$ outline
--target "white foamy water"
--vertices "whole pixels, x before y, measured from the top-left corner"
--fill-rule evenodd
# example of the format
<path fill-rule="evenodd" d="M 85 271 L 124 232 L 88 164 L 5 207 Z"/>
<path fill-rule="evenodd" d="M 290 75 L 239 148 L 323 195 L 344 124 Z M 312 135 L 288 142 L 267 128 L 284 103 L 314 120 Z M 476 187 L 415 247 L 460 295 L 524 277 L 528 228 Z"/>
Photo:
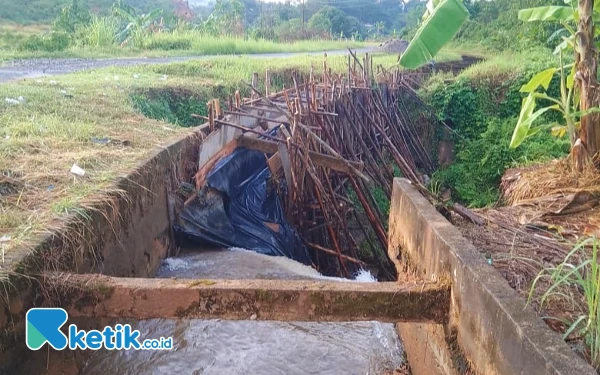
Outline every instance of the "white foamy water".
<path fill-rule="evenodd" d="M 156 320 L 133 323 L 133 327 L 149 338 L 173 336 L 175 350 L 168 351 L 98 351 L 90 360 L 82 373 L 86 375 L 172 375 L 319 375 L 379 375 L 388 374 L 401 365 L 404 360 L 402 348 L 392 325 L 375 322 L 335 323 L 301 322 L 238 321 L 202 320 Z"/>
<path fill-rule="evenodd" d="M 161 267 L 169 271 L 185 270 L 185 269 L 190 267 L 190 263 L 185 260 L 181 258 L 167 258 L 163 260 Z"/>
<path fill-rule="evenodd" d="M 263 257 L 273 263 L 286 269 L 295 274 L 308 278 L 332 281 L 338 281 L 347 282 L 351 281 L 362 282 L 377 282 L 376 278 L 367 270 L 361 270 L 356 274 L 354 279 L 350 279 L 324 276 L 312 267 L 308 266 L 286 257 L 270 256 L 265 255 L 254 252 L 254 251 L 242 248 L 230 248 L 229 251 L 254 254 L 254 256 Z"/>
<path fill-rule="evenodd" d="M 372 275 L 370 271 L 362 269 L 355 275 L 355 276 L 354 280 L 358 282 L 377 282 L 377 279 Z"/>

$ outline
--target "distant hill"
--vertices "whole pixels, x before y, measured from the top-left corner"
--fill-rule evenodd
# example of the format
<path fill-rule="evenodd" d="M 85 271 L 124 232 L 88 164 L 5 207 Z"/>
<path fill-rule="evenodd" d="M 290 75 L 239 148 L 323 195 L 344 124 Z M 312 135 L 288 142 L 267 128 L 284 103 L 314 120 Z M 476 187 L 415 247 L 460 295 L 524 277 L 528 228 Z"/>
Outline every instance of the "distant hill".
<path fill-rule="evenodd" d="M 0 22 L 11 22 L 21 24 L 48 23 L 55 19 L 64 5 L 69 4 L 72 0 L 0 0 Z M 144 12 L 158 8 L 164 9 L 166 11 L 173 11 L 175 8 L 173 0 L 124 0 L 125 3 L 138 9 Z M 90 10 L 99 13 L 106 11 L 111 8 L 115 0 L 82 0 L 81 4 L 88 6 Z"/>

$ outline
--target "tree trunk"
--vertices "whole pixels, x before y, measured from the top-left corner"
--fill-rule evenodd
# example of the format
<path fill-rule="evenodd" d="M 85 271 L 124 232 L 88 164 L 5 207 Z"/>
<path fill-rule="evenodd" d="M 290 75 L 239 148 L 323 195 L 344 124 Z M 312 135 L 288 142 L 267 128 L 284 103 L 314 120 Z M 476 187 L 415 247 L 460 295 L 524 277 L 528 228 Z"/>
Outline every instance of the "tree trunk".
<path fill-rule="evenodd" d="M 579 20 L 577 38 L 577 45 L 575 50 L 575 54 L 577 69 L 577 82 L 579 86 L 581 94 L 580 105 L 580 110 L 585 111 L 594 107 L 598 107 L 600 100 L 597 78 L 598 61 L 598 57 L 594 42 L 593 4 L 594 0 L 579 0 Z M 597 160 L 596 156 L 600 148 L 600 116 L 597 112 L 583 116 L 581 119 L 581 126 L 579 132 L 579 138 L 580 142 L 573 143 L 573 157 L 577 168 L 582 169 L 588 162 L 591 158 L 595 161 Z"/>

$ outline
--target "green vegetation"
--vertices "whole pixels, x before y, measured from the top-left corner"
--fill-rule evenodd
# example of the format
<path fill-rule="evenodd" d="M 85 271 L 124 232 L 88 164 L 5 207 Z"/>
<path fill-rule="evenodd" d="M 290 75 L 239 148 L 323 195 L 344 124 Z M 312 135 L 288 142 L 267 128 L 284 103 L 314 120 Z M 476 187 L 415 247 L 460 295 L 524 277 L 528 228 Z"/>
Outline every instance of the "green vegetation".
<path fill-rule="evenodd" d="M 50 23 L 58 17 L 62 8 L 70 4 L 72 0 L 23 0 L 19 1 L 5 0 L 0 0 L 0 19 L 10 22 L 24 25 Z M 145 13 L 157 8 L 164 9 L 172 12 L 174 8 L 172 0 L 125 0 L 124 3 L 138 9 L 143 13 Z M 81 2 L 82 7 L 84 3 L 87 8 L 99 13 L 109 10 L 113 4 L 115 0 L 86 0 Z"/>
<path fill-rule="evenodd" d="M 599 35 L 595 26 L 600 11 L 598 2 L 589 0 L 567 0 L 548 3 L 536 0 L 498 1 L 467 1 L 475 20 L 466 25 L 458 39 L 472 43 L 479 38 L 479 45 L 494 51 L 497 56 L 465 72 L 448 84 L 447 77 L 436 77 L 421 94 L 436 108 L 441 118 L 453 127 L 452 139 L 456 142 L 457 159 L 449 168 L 439 171 L 434 177 L 430 188 L 437 190 L 442 183 L 453 188 L 457 198 L 475 206 L 486 206 L 498 200 L 498 182 L 507 167 L 569 154 L 571 163 L 562 163 L 548 178 L 547 184 L 571 182 L 563 173 L 576 173 L 576 185 L 585 182 L 586 173 L 596 180 L 600 147 L 600 96 L 598 90 L 598 61 L 597 46 Z M 599 239 L 593 237 L 579 243 L 560 261 L 541 261 L 550 266 L 542 270 L 532 284 L 529 299 L 537 293 L 539 285 L 545 290 L 539 299 L 540 310 L 550 303 L 566 318 L 559 320 L 566 325 L 565 339 L 583 340 L 586 350 L 584 354 L 596 371 L 600 369 L 600 268 L 598 264 Z M 541 185 L 529 188 L 528 194 L 541 197 L 539 202 L 530 201 L 534 211 L 548 212 L 542 201 L 549 196 Z M 460 17 L 445 11 L 437 28 L 448 27 L 460 21 Z M 430 0 L 427 10 L 442 11 L 445 0 Z M 427 25 L 427 19 L 411 44 L 424 45 L 421 33 Z M 582 222 L 592 222 L 596 214 L 588 212 Z M 508 54 L 507 49 L 522 51 L 520 55 Z M 524 185 L 534 183 L 534 177 L 522 181 Z M 507 137 L 516 123 L 510 144 Z M 587 191 L 585 187 L 579 187 L 575 195 Z M 511 219 L 516 223 L 522 224 L 520 217 Z M 527 24 L 516 24 L 517 18 Z M 547 47 L 553 47 L 555 58 Z M 548 134 L 544 129 L 552 129 L 552 135 Z M 536 219 L 545 216 L 537 213 Z M 427 48 L 435 45 L 435 39 Z"/>
<path fill-rule="evenodd" d="M 491 51 L 527 51 L 533 47 L 546 47 L 553 43 L 553 34 L 560 26 L 540 23 L 525 23 L 518 18 L 518 14 L 521 9 L 551 5 L 565 5 L 565 0 L 498 0 L 488 1 L 466 0 L 464 2 L 470 13 L 470 18 L 456 37 L 456 42 L 467 45 L 472 49 L 483 49 Z"/>
<path fill-rule="evenodd" d="M 573 321 L 563 322 L 569 327 L 564 334 L 565 340 L 571 336 L 584 338 L 586 345 L 589 349 L 589 361 L 595 369 L 600 369 L 600 266 L 599 262 L 600 242 L 597 238 L 588 238 L 578 243 L 566 257 L 563 262 L 554 267 L 547 268 L 541 271 L 534 281 L 530 292 L 529 299 L 533 298 L 538 282 L 548 279 L 549 285 L 539 299 L 540 308 L 543 308 L 546 303 L 553 299 L 561 300 L 573 306 L 580 306 L 580 300 L 575 299 L 573 294 L 565 291 L 575 286 L 583 294 L 585 302 L 582 307 L 581 314 Z"/>
<path fill-rule="evenodd" d="M 537 134 L 520 149 L 510 149 L 509 144 L 517 119 L 523 95 L 520 90 L 536 71 L 554 61 L 544 50 L 523 54 L 506 54 L 490 59 L 466 70 L 450 82 L 443 75 L 432 78 L 421 91 L 422 98 L 432 107 L 439 118 L 451 126 L 452 130 L 447 138 L 455 142 L 456 160 L 451 166 L 436 173 L 433 180 L 453 190 L 455 199 L 475 207 L 481 207 L 496 203 L 499 198 L 499 185 L 501 176 L 507 168 L 538 162 L 566 155 L 569 149 L 569 140 L 557 139 L 545 132 Z M 558 82 L 554 83 L 549 89 L 552 93 L 558 93 Z"/>
<path fill-rule="evenodd" d="M 144 56 L 205 55 L 317 51 L 323 50 L 353 48 L 360 47 L 363 43 L 343 38 L 335 40 L 324 35 L 325 40 L 299 40 L 287 30 L 283 40 L 295 40 L 291 43 L 279 43 L 277 38 L 268 41 L 257 34 L 252 38 L 245 34 L 241 22 L 243 8 L 233 0 L 217 2 L 214 10 L 206 20 L 197 22 L 183 20 L 172 16 L 166 17 L 162 9 L 155 9 L 145 13 L 120 1 L 114 4 L 109 12 L 104 15 L 93 14 L 79 0 L 74 0 L 64 8 L 54 22 L 51 30 L 46 29 L 41 33 L 35 33 L 36 28 L 31 29 L 15 26 L 5 26 L 0 36 L 4 43 L 0 43 L 0 58 L 49 57 L 68 57 Z"/>

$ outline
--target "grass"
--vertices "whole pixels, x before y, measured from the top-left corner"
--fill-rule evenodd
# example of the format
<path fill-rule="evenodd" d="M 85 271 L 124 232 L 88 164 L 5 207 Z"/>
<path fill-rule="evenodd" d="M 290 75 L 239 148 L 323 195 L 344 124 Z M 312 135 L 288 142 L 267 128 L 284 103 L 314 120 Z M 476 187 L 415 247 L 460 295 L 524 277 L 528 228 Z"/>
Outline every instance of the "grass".
<path fill-rule="evenodd" d="M 347 48 L 357 48 L 368 47 L 367 43 L 351 41 L 317 40 L 306 40 L 289 43 L 280 43 L 268 40 L 247 39 L 231 36 L 207 36 L 196 30 L 178 30 L 146 35 L 143 39 L 142 45 L 134 46 L 130 45 L 122 46 L 118 45 L 115 35 L 117 25 L 104 18 L 94 18 L 90 24 L 78 34 L 74 35 L 69 47 L 61 51 L 57 51 L 51 48 L 40 48 L 36 50 L 30 46 L 32 38 L 38 39 L 43 35 L 49 36 L 50 26 L 34 26 L 0 25 L 0 60 L 28 58 L 63 57 L 83 58 L 130 57 L 144 56 L 153 57 L 208 55 L 311 52 L 330 50 L 343 50 Z"/>
<path fill-rule="evenodd" d="M 584 240 L 577 244 L 561 263 L 556 266 L 542 270 L 534 281 L 530 293 L 529 299 L 531 300 L 535 292 L 538 282 L 543 279 L 549 279 L 549 286 L 539 299 L 541 309 L 550 299 L 561 299 L 574 306 L 583 305 L 581 314 L 573 320 L 565 322 L 568 328 L 564 334 L 565 340 L 572 335 L 576 338 L 583 338 L 587 348 L 590 362 L 596 370 L 600 369 L 600 266 L 599 262 L 600 240 L 594 237 Z"/>
<path fill-rule="evenodd" d="M 0 25 L 0 61 L 4 60 L 32 58 L 79 58 L 146 57 L 196 56 L 209 55 L 230 55 L 314 52 L 332 50 L 344 50 L 348 48 L 362 48 L 375 47 L 375 44 L 348 40 L 304 40 L 282 43 L 260 39 L 247 39 L 231 36 L 208 36 L 194 30 L 173 30 L 172 32 L 151 34 L 144 38 L 143 46 L 139 47 L 117 45 L 114 33 L 117 26 L 105 18 L 94 18 L 88 27 L 80 33 L 67 49 L 60 51 L 30 51 L 17 48 L 25 43 L 28 38 L 43 35 L 49 35 L 51 28 L 47 25 L 26 26 L 6 24 Z M 460 60 L 461 55 L 467 51 L 462 46 L 453 46 L 444 50 L 435 57 L 437 62 Z"/>
<path fill-rule="evenodd" d="M 61 76 L 19 81 L 0 85 L 0 98 L 16 98 L 21 96 L 26 100 L 19 104 L 10 104 L 0 99 L 0 189 L 10 193 L 0 193 L 0 237 L 9 234 L 11 241 L 1 244 L 7 254 L 16 248 L 31 247 L 36 235 L 46 231 L 73 213 L 92 202 L 105 191 L 113 188 L 114 179 L 131 171 L 157 147 L 188 134 L 192 130 L 141 115 L 134 104 L 133 97 L 140 92 L 151 90 L 170 90 L 190 92 L 206 101 L 215 97 L 224 98 L 238 90 L 247 90 L 243 81 L 249 82 L 253 72 L 263 72 L 267 68 L 271 69 L 273 80 L 272 91 L 280 89 L 290 71 L 297 70 L 309 74 L 311 64 L 318 68 L 322 63 L 322 57 L 302 57 L 276 59 L 254 59 L 247 57 L 226 57 L 164 65 L 110 68 Z M 346 56 L 330 56 L 327 64 L 335 71 L 346 71 Z M 374 62 L 388 67 L 395 64 L 396 56 L 376 56 Z M 74 163 L 86 171 L 85 177 L 78 177 L 69 172 Z M 108 138 L 113 142 L 104 145 L 93 140 Z M 9 187 L 3 186 L 3 178 Z"/>
<path fill-rule="evenodd" d="M 51 25 L 30 25 L 26 26 L 8 23 L 0 24 L 0 49 L 9 49 L 20 43 L 27 38 L 49 32 L 51 29 Z"/>

